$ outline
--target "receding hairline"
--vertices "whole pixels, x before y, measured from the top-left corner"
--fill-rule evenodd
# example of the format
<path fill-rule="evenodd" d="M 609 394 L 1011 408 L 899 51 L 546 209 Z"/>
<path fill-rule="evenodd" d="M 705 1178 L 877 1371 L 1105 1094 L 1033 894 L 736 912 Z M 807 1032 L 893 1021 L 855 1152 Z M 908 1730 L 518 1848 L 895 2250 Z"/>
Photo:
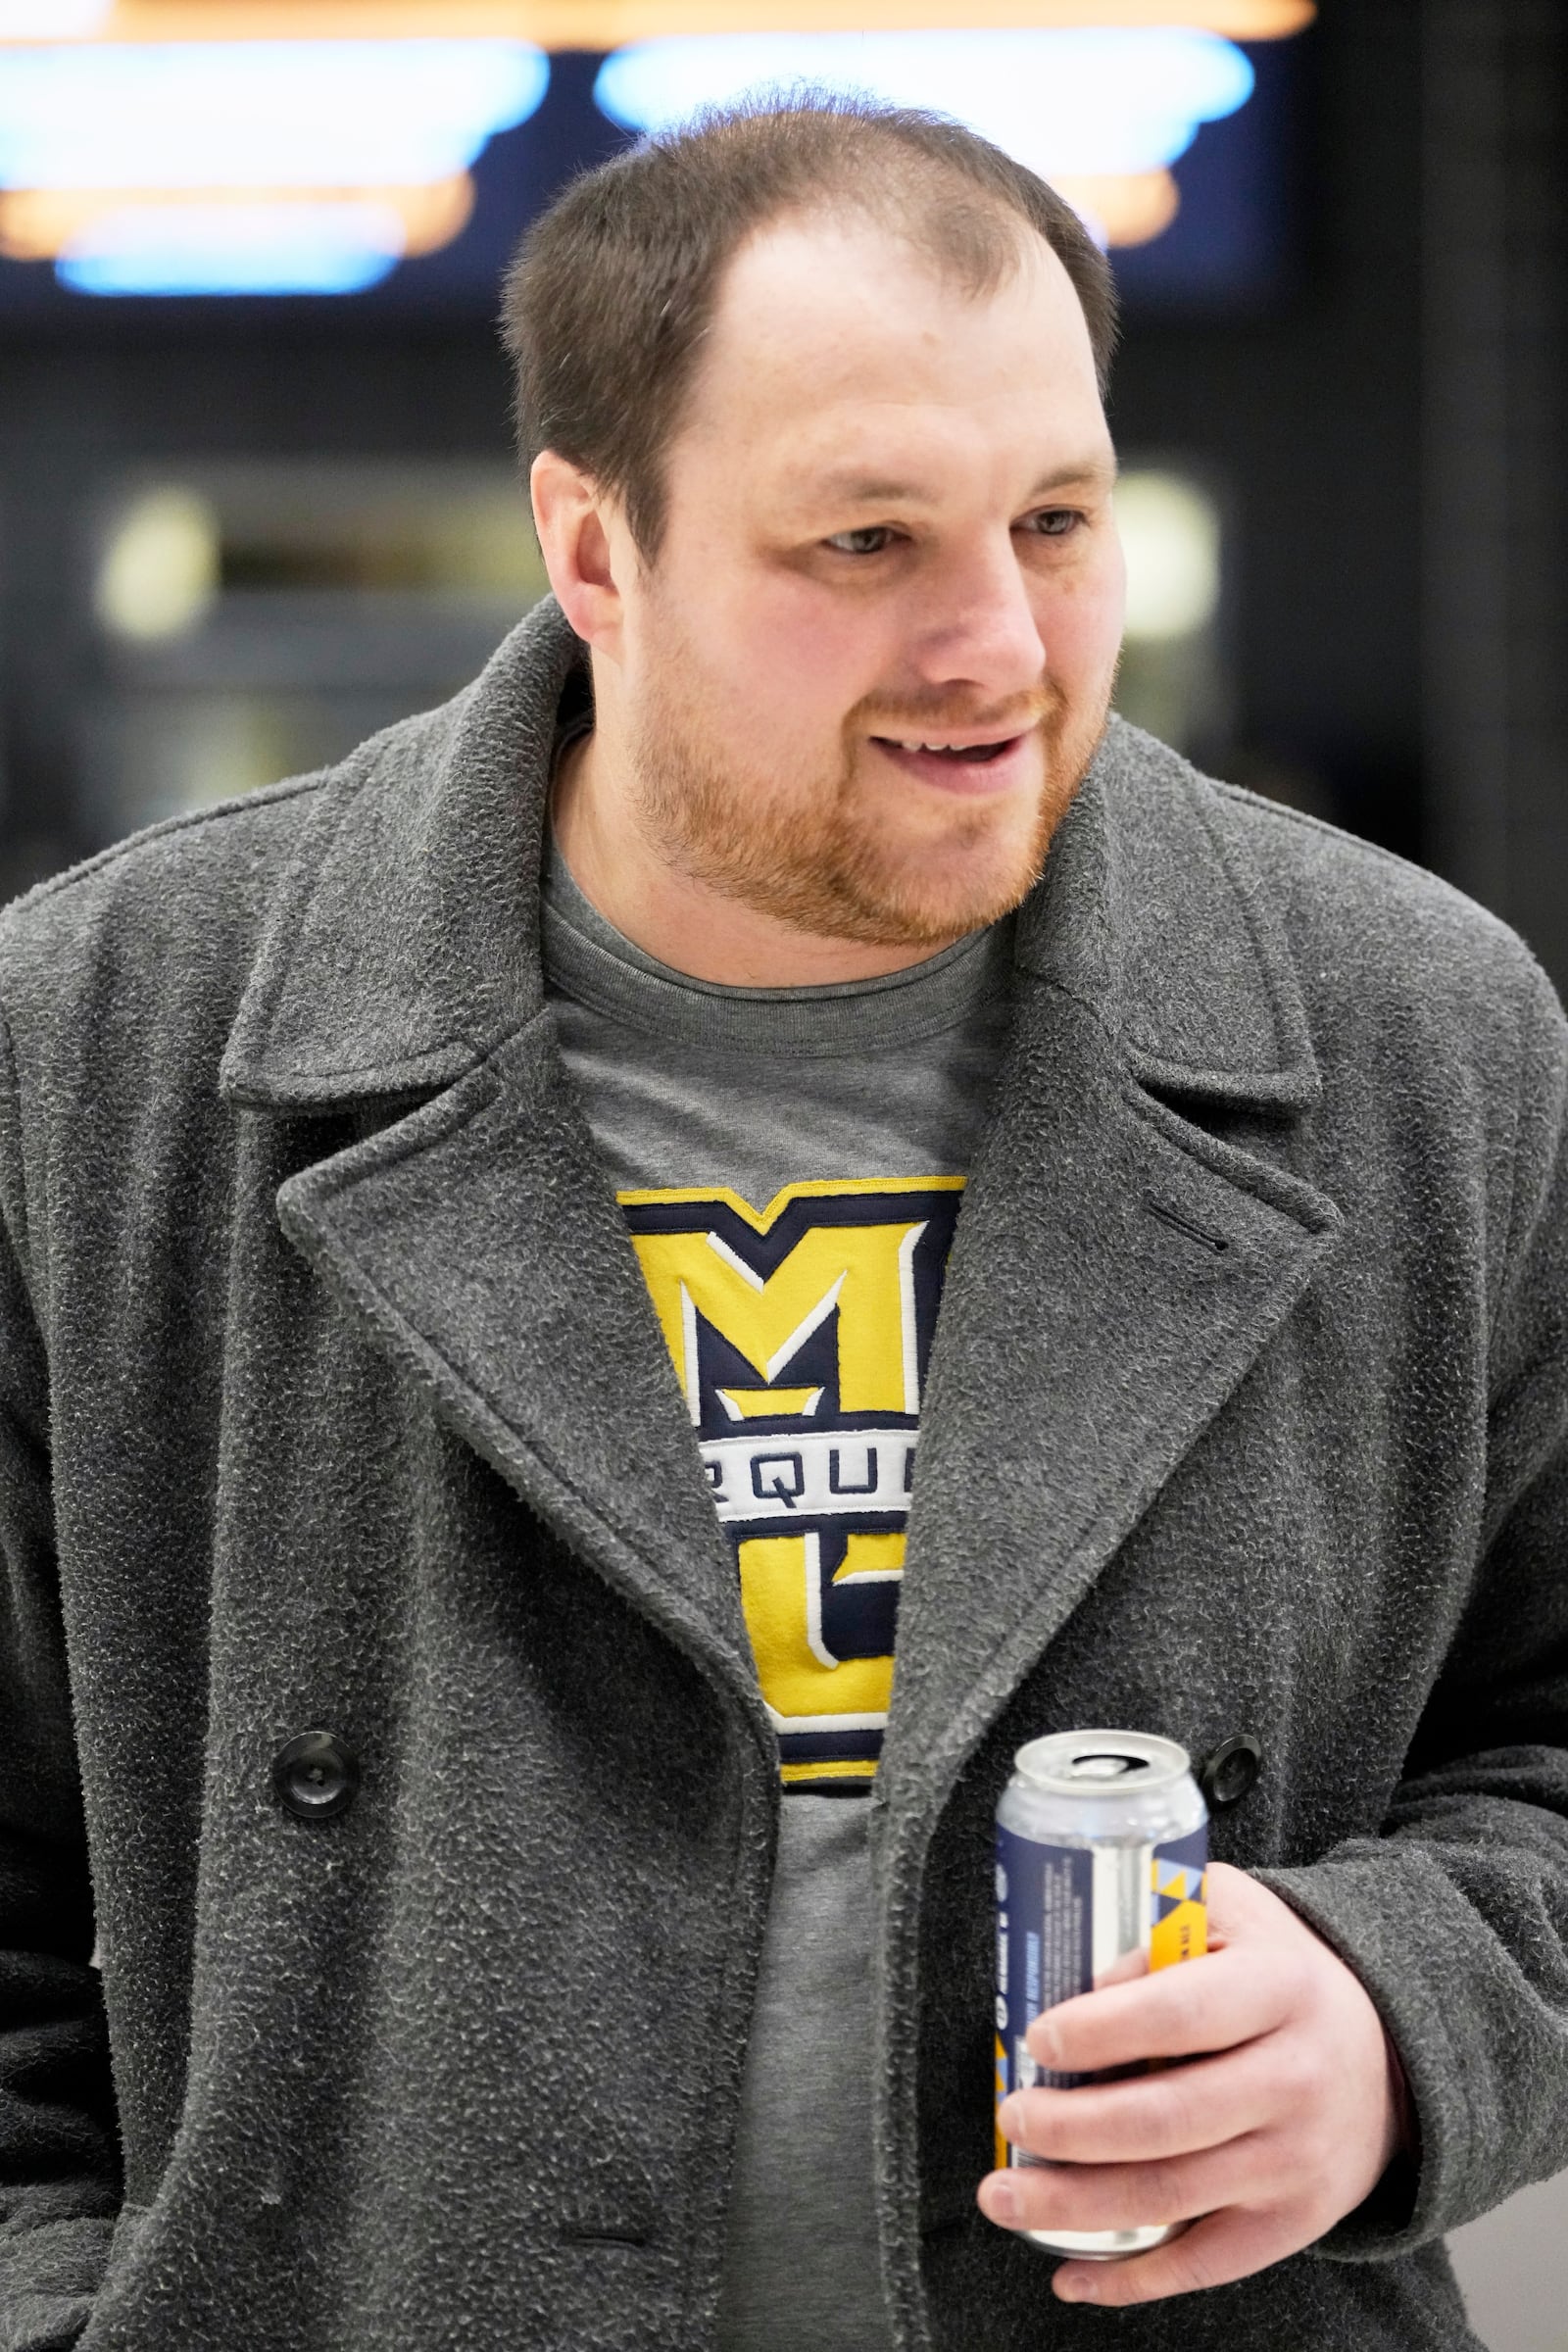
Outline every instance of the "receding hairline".
<path fill-rule="evenodd" d="M 973 246 L 941 233 L 954 227 L 954 207 L 939 210 L 935 185 L 925 188 L 929 220 L 896 205 L 885 191 L 839 190 L 830 184 L 804 197 L 790 197 L 751 224 L 726 255 L 712 281 L 710 315 L 704 330 L 709 332 L 743 263 L 772 239 L 790 232 L 852 244 L 862 236 L 880 237 L 904 251 L 919 271 L 966 301 L 978 303 L 991 298 L 1037 267 L 1055 279 L 1082 326 L 1087 350 L 1099 383 L 1101 372 L 1083 298 L 1064 260 L 1044 229 L 1016 210 L 962 181 L 944 165 L 932 164 L 929 171 L 957 180 L 976 225 L 985 233 Z"/>
<path fill-rule="evenodd" d="M 1036 268 L 1044 268 L 1078 324 L 1083 358 L 1102 415 L 1100 380 L 1091 335 L 1077 288 L 1054 246 L 1028 220 L 996 208 L 1012 244 L 995 277 L 980 283 L 948 268 L 907 232 L 906 220 L 879 207 L 835 205 L 830 194 L 815 193 L 802 202 L 792 200 L 753 224 L 726 257 L 712 284 L 710 308 L 695 346 L 682 401 L 663 455 L 704 416 L 703 380 L 711 365 L 715 338 L 745 337 L 755 306 L 734 301 L 735 278 L 780 233 L 853 246 L 863 237 L 903 248 L 913 273 L 963 302 L 980 306 L 998 297 Z M 920 503 L 925 493 L 881 465 L 848 458 L 812 477 L 812 495 L 825 490 L 843 504 Z M 1079 487 L 1101 494 L 1109 493 L 1117 471 L 1116 457 L 1107 437 L 1105 447 L 1046 470 L 1031 496 Z"/>
<path fill-rule="evenodd" d="M 639 546 L 652 555 L 662 524 L 662 463 L 733 268 L 751 247 L 792 220 L 851 233 L 860 221 L 896 240 L 940 281 L 976 300 L 1026 269 L 1041 244 L 1053 255 L 1083 323 L 1098 392 L 1103 401 L 1118 320 L 1114 282 L 1082 222 L 1057 192 L 993 145 L 945 117 L 802 88 L 703 112 L 680 131 L 659 135 L 578 178 L 528 234 L 506 282 L 505 336 L 515 365 L 514 409 L 523 458 L 550 447 L 624 499 Z M 647 397 L 629 404 L 606 365 L 622 356 Z M 595 394 L 591 371 L 597 360 L 604 391 Z"/>
<path fill-rule="evenodd" d="M 1042 254 L 1054 263 L 1089 329 L 1082 297 L 1062 257 L 1044 227 L 989 189 L 979 186 L 953 164 L 889 142 L 889 169 L 872 175 L 865 155 L 843 159 L 843 167 L 808 192 L 786 194 L 752 222 L 727 253 L 712 284 L 714 308 L 742 257 L 769 238 L 789 230 L 851 241 L 864 233 L 879 234 L 903 248 L 933 276 L 969 300 L 984 300 L 1024 271 Z"/>

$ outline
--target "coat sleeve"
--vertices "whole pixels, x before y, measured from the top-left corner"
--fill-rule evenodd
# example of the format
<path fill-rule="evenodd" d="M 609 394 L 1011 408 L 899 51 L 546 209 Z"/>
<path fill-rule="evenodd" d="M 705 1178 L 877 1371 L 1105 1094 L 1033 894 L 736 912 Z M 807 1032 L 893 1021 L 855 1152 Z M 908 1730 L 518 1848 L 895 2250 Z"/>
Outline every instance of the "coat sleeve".
<path fill-rule="evenodd" d="M 1414 2163 L 1397 2160 L 1374 2196 L 1320 2242 L 1319 2253 L 1344 2260 L 1397 2255 L 1482 2214 L 1520 2187 L 1568 2166 L 1568 1023 L 1544 976 L 1529 964 L 1507 1227 L 1492 1323 L 1486 1499 L 1473 1587 L 1443 1675 L 1433 1691 L 1381 1837 L 1348 1841 L 1307 1868 L 1257 1872 L 1350 1963 L 1372 1993 L 1404 2065 L 1419 2141 Z"/>
<path fill-rule="evenodd" d="M 25 1225 L 14 1140 L 15 1098 L 6 1044 L 0 1032 L 0 2345 L 8 2352 L 54 2352 L 76 2341 L 88 2322 L 121 2198 L 120 2154 L 100 1975 L 88 1962 L 94 1939 L 93 1909 L 55 1563 L 48 1451 L 48 1372 L 25 1278 Z"/>

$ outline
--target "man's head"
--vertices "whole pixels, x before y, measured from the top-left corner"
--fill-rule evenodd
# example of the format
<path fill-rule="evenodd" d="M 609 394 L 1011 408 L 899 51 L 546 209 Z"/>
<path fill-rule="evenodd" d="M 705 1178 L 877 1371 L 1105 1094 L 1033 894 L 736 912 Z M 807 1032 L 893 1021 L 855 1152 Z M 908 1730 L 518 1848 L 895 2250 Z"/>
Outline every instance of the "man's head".
<path fill-rule="evenodd" d="M 684 877 L 791 931 L 887 946 L 932 947 L 995 917 L 1024 895 L 1102 729 L 1121 631 L 1121 564 L 1108 510 L 1113 462 L 1100 395 L 1114 326 L 1109 272 L 1075 217 L 1042 182 L 956 124 L 832 101 L 731 116 L 636 151 L 576 184 L 528 239 L 508 286 L 508 326 L 541 541 L 562 607 L 594 653 L 598 788 L 618 794 L 617 821 Z"/>

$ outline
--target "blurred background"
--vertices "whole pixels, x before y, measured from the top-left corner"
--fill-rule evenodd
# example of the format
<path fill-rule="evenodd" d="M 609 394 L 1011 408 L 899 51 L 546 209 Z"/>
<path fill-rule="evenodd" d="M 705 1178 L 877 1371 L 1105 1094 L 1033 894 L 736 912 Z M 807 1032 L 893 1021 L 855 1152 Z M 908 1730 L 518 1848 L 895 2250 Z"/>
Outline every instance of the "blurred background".
<path fill-rule="evenodd" d="M 1132 590 L 1120 707 L 1216 772 L 1431 865 L 1513 922 L 1568 987 L 1568 795 L 1565 791 L 1564 11 L 1555 0 L 0 0 L 0 899 L 144 824 L 334 759 L 371 730 L 455 691 L 544 586 L 510 451 L 507 373 L 495 326 L 499 276 L 521 228 L 570 173 L 698 105 L 769 82 L 843 82 L 959 114 L 1058 184 L 1113 255 L 1127 321 L 1112 393 Z M 1478 2331 L 1494 2352 L 1568 2352 L 1568 2193 L 1531 2191 L 1456 2244 Z"/>

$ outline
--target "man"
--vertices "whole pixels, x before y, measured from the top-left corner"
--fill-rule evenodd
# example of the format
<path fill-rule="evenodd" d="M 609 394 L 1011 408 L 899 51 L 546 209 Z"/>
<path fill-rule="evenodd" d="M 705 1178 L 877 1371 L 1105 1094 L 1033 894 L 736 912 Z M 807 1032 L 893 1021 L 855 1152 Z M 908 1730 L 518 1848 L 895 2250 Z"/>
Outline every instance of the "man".
<path fill-rule="evenodd" d="M 718 120 L 579 182 L 532 234 L 507 295 L 535 514 L 555 594 L 454 705 L 390 731 L 332 771 L 146 835 L 34 894 L 3 922 L 5 1313 L 7 2206 L 0 2337 L 11 2348 L 491 2348 L 1250 2347 L 1260 2352 L 1471 2346 L 1441 2232 L 1568 2159 L 1564 1688 L 1564 1019 L 1518 940 L 1429 876 L 1196 774 L 1108 713 L 1122 608 L 1102 380 L 1113 317 L 1105 267 L 1051 191 L 951 124 L 807 104 Z M 1071 2069 L 1187 2063 L 1007 2106 L 1005 2132 L 1049 2166 L 992 2170 L 991 1815 L 1023 1739 L 1095 1722 L 1173 1736 L 1202 1764 L 1214 1806 L 1211 1955 L 1065 2003 L 1033 2030 L 1039 2058 Z M 1052 2266 L 1021 2231 L 1191 2222 L 1135 2262 Z"/>

